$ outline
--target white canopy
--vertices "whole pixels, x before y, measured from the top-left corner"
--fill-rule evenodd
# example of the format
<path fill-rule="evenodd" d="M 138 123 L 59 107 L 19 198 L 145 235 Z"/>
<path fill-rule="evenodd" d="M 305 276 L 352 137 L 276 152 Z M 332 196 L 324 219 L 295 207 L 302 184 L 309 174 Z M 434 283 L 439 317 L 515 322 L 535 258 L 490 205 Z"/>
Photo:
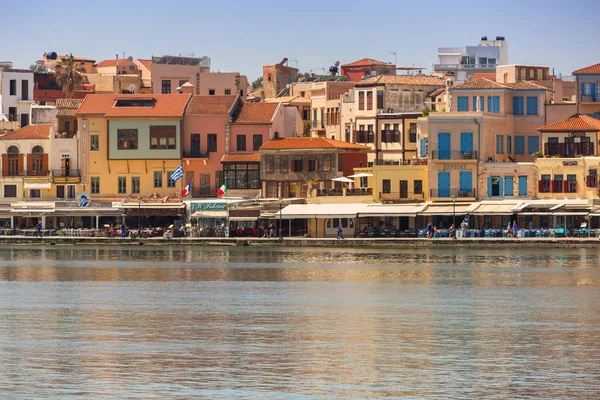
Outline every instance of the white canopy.
<path fill-rule="evenodd" d="M 347 183 L 354 183 L 354 180 L 346 177 L 340 177 L 336 178 L 333 178 L 332 181 L 342 182 Z"/>
<path fill-rule="evenodd" d="M 24 188 L 27 189 L 50 189 L 51 187 L 51 183 L 49 182 L 24 182 Z"/>
<path fill-rule="evenodd" d="M 351 178 L 372 177 L 373 175 L 374 174 L 366 173 L 359 173 L 351 175 L 350 175 L 347 177 Z"/>

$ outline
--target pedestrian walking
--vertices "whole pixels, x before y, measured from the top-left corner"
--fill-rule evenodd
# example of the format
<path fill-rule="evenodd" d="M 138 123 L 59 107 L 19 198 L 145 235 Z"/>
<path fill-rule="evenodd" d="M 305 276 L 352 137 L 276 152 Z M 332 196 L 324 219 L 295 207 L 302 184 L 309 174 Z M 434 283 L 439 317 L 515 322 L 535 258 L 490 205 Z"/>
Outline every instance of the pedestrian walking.
<path fill-rule="evenodd" d="M 428 223 L 426 227 L 426 238 L 428 239 L 432 238 L 433 234 L 433 227 L 431 223 Z"/>
<path fill-rule="evenodd" d="M 514 238 L 518 238 L 518 226 L 516 220 L 515 221 L 514 219 L 512 228 L 513 236 Z"/>
<path fill-rule="evenodd" d="M 41 237 L 42 235 L 41 233 L 42 225 L 41 221 L 37 221 L 39 222 L 36 225 L 36 236 L 37 236 Z"/>
<path fill-rule="evenodd" d="M 340 223 L 338 226 L 337 234 L 337 238 L 338 240 L 342 240 L 344 239 L 343 234 L 343 229 Z"/>
<path fill-rule="evenodd" d="M 510 222 L 509 220 L 509 222 L 506 229 L 506 237 L 508 238 L 512 237 L 512 226 Z"/>

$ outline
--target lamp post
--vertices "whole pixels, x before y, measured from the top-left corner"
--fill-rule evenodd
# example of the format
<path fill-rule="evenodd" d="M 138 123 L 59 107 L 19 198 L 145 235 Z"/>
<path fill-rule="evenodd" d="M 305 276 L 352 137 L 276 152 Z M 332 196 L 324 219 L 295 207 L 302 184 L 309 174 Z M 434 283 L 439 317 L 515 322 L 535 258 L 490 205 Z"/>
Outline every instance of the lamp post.
<path fill-rule="evenodd" d="M 138 237 L 141 237 L 140 225 L 141 211 L 141 199 L 142 198 L 138 197 L 138 219 L 137 223 L 138 227 Z"/>
<path fill-rule="evenodd" d="M 279 204 L 280 208 L 279 213 L 279 239 L 282 240 L 283 240 L 282 223 L 282 199 L 283 198 L 279 197 Z"/>
<path fill-rule="evenodd" d="M 452 196 L 453 206 L 453 221 L 452 225 L 453 225 L 455 230 L 453 233 L 453 238 L 456 238 L 456 212 L 455 205 L 456 197 L 454 196 Z"/>

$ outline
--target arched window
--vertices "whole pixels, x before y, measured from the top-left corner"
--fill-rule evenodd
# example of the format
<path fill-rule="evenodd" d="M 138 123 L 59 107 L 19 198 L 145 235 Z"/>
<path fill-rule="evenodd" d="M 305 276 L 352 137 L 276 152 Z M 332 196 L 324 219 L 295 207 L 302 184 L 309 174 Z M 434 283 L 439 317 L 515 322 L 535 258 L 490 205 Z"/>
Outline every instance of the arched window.
<path fill-rule="evenodd" d="M 17 146 L 11 146 L 7 149 L 8 167 L 8 176 L 18 176 L 20 168 L 19 167 L 19 150 Z"/>
<path fill-rule="evenodd" d="M 32 171 L 35 172 L 42 171 L 43 169 L 43 161 L 44 151 L 42 147 L 40 146 L 35 146 L 32 150 Z"/>
<path fill-rule="evenodd" d="M 520 80 L 522 81 L 526 81 L 527 79 L 526 69 L 525 68 L 521 68 L 520 75 Z"/>

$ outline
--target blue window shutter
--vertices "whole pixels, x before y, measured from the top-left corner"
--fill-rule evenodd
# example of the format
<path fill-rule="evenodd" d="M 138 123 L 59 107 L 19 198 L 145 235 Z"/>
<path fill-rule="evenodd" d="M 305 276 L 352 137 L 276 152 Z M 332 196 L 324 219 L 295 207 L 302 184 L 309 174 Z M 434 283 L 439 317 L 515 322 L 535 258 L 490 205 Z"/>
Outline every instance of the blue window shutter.
<path fill-rule="evenodd" d="M 539 151 L 539 137 L 537 136 L 528 136 L 528 154 L 530 155 L 538 151 Z"/>
<path fill-rule="evenodd" d="M 512 176 L 508 176 L 504 178 L 505 182 L 505 190 L 504 195 L 507 196 L 513 196 L 513 178 Z"/>
<path fill-rule="evenodd" d="M 472 191 L 472 172 L 460 172 L 459 179 L 459 190 L 462 192 L 468 192 Z"/>
<path fill-rule="evenodd" d="M 518 181 L 518 195 L 521 196 L 527 196 L 527 176 L 519 176 Z"/>
<path fill-rule="evenodd" d="M 468 96 L 458 96 L 457 101 L 457 111 L 462 112 L 468 112 Z"/>
<path fill-rule="evenodd" d="M 474 113 L 477 109 L 477 96 L 473 96 L 472 99 L 472 110 Z"/>
<path fill-rule="evenodd" d="M 523 115 L 523 97 L 521 96 L 516 96 L 514 97 L 513 98 L 513 114 L 516 115 Z"/>
<path fill-rule="evenodd" d="M 488 104 L 487 105 L 487 111 L 491 113 L 492 111 L 493 113 L 492 108 L 492 96 L 488 96 L 487 99 Z"/>
<path fill-rule="evenodd" d="M 473 134 L 470 132 L 464 132 L 466 133 L 461 133 L 460 148 L 462 154 L 471 154 L 473 151 Z"/>
<path fill-rule="evenodd" d="M 493 108 L 493 112 L 496 113 L 500 113 L 500 97 L 498 96 L 493 96 L 493 103 L 494 101 Z"/>
<path fill-rule="evenodd" d="M 527 97 L 527 115 L 538 115 L 538 99 L 535 95 L 534 97 Z"/>
<path fill-rule="evenodd" d="M 503 183 L 504 179 L 501 177 L 500 176 L 499 183 L 499 195 L 502 196 L 504 192 L 503 189 Z"/>
<path fill-rule="evenodd" d="M 443 160 L 449 160 L 450 158 L 450 133 L 443 132 L 439 132 L 441 133 L 438 133 L 438 159 Z"/>
<path fill-rule="evenodd" d="M 421 157 L 425 157 L 426 156 L 425 151 L 425 139 L 420 139 L 420 153 Z"/>
<path fill-rule="evenodd" d="M 450 197 L 450 173 L 448 172 L 438 172 L 438 197 Z"/>
<path fill-rule="evenodd" d="M 488 197 L 492 197 L 492 178 L 490 177 L 488 177 Z"/>
<path fill-rule="evenodd" d="M 525 141 L 524 136 L 515 136 L 514 139 L 514 154 L 517 155 L 524 155 L 525 153 Z"/>
<path fill-rule="evenodd" d="M 596 85 L 598 85 L 598 83 L 592 83 L 591 86 L 591 94 L 593 102 L 598 100 L 596 97 Z"/>

